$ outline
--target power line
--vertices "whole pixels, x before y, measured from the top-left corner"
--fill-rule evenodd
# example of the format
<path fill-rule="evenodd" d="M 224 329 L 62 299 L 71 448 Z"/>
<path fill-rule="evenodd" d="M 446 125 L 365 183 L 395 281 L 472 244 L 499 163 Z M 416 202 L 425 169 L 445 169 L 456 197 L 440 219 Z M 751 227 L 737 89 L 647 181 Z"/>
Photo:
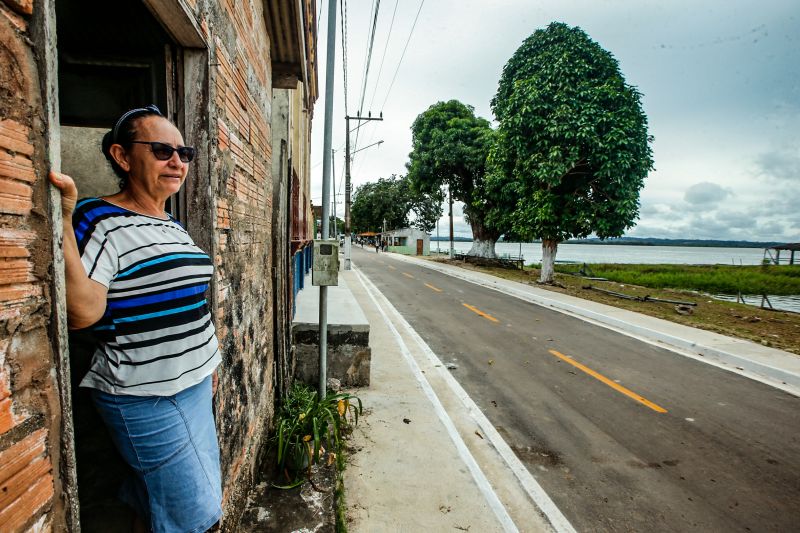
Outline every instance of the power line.
<path fill-rule="evenodd" d="M 400 0 L 396 0 L 395 5 L 386 40 L 382 57 L 381 62 L 375 84 L 369 106 L 371 110 L 377 91 L 378 85 L 380 80 L 391 35 L 398 5 Z"/>
<path fill-rule="evenodd" d="M 417 23 L 419 15 L 424 4 L 425 0 L 421 0 L 420 5 L 411 28 L 410 32 L 402 53 L 385 98 L 383 103 L 381 106 L 381 112 L 382 112 L 388 99 L 390 93 L 395 81 L 409 44 Z"/>
<path fill-rule="evenodd" d="M 342 27 L 342 39 L 343 61 L 342 60 L 343 69 L 344 99 L 345 115 L 348 115 L 348 82 L 347 84 L 348 76 L 348 51 L 347 44 L 348 40 L 347 35 L 347 0 L 341 0 L 340 2 L 342 13 L 342 19 L 341 23 Z"/>
<path fill-rule="evenodd" d="M 380 5 L 380 0 L 375 0 L 373 15 L 371 28 L 368 39 L 369 43 L 367 53 L 365 57 L 365 63 L 359 107 L 358 115 L 362 117 L 363 111 L 363 106 L 365 97 L 372 54 Z M 354 146 L 357 150 L 360 131 L 357 131 Z"/>

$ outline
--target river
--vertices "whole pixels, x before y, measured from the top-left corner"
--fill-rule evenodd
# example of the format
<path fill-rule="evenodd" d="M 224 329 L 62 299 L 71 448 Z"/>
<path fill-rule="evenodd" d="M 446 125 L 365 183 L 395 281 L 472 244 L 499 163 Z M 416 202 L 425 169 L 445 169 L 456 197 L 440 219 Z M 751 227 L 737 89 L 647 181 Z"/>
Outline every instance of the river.
<path fill-rule="evenodd" d="M 760 265 L 764 257 L 764 250 L 760 248 L 683 247 L 618 245 L 612 244 L 559 244 L 556 260 L 560 262 L 588 263 L 667 264 L 706 265 L 716 264 L 739 265 Z M 496 244 L 495 250 L 498 255 L 519 256 L 520 252 L 526 264 L 539 263 L 542 257 L 541 243 L 506 243 L 502 242 Z M 800 295 L 769 296 L 770 301 L 776 309 L 800 312 Z M 447 252 L 449 241 L 431 241 L 431 251 L 439 250 Z M 469 252 L 472 242 L 454 242 L 454 249 L 459 252 Z M 753 305 L 760 305 L 762 296 L 745 295 L 745 301 Z M 736 295 L 713 295 L 713 297 L 724 300 L 735 301 Z"/>

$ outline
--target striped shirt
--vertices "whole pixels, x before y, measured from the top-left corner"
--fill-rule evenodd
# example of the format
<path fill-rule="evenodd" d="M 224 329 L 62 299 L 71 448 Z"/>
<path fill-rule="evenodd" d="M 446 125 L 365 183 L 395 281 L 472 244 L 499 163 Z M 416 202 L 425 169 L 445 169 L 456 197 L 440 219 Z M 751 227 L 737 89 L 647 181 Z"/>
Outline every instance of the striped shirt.
<path fill-rule="evenodd" d="M 198 383 L 211 374 L 221 360 L 217 339 L 205 295 L 213 270 L 212 261 L 192 240 L 183 227 L 173 218 L 162 219 L 133 212 L 98 198 L 89 198 L 79 202 L 73 214 L 73 226 L 82 262 L 89 277 L 108 288 L 107 305 L 104 315 L 92 328 L 98 342 L 89 371 L 80 385 L 114 394 L 146 396 L 170 396 Z"/>

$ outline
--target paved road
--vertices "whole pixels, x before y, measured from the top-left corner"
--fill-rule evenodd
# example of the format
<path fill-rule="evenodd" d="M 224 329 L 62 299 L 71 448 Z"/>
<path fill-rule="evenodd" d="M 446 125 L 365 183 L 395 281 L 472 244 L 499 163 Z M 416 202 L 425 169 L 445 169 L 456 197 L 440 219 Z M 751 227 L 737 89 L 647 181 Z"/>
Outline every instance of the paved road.
<path fill-rule="evenodd" d="M 578 531 L 798 531 L 800 527 L 800 399 L 773 388 L 585 322 L 446 275 L 383 255 L 354 248 L 353 260 L 444 361 L 459 365 L 453 373 Z"/>

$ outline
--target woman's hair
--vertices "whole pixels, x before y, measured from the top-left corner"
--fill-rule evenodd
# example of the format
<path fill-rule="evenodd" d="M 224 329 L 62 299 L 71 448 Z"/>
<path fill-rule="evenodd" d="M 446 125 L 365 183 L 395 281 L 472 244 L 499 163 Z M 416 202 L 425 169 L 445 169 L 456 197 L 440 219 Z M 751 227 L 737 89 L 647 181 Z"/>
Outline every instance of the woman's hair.
<path fill-rule="evenodd" d="M 145 107 L 132 109 L 121 115 L 115 124 L 114 128 L 109 131 L 103 136 L 101 148 L 102 152 L 110 164 L 112 169 L 119 179 L 120 191 L 127 186 L 129 177 L 127 172 L 117 164 L 110 152 L 110 147 L 114 144 L 118 144 L 122 146 L 126 149 L 130 147 L 137 134 L 137 126 L 139 119 L 151 116 L 155 116 L 164 117 L 156 105 L 149 105 Z"/>

